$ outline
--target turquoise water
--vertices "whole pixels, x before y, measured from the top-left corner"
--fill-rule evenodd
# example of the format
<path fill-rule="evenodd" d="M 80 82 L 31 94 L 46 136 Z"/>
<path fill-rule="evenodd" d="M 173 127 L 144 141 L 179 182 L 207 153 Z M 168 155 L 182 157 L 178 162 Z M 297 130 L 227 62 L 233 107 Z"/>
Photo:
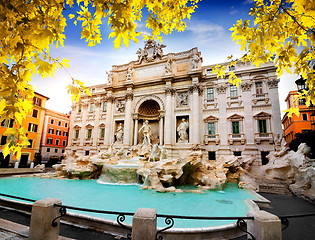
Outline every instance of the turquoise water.
<path fill-rule="evenodd" d="M 161 193 L 151 190 L 143 190 L 140 185 L 121 185 L 99 184 L 94 180 L 73 180 L 45 179 L 34 177 L 27 177 L 23 178 L 15 177 L 9 178 L 0 178 L 0 193 L 18 196 L 37 200 L 45 198 L 54 198 L 61 199 L 64 205 L 101 210 L 127 212 L 134 212 L 139 208 L 155 208 L 158 214 L 166 214 L 175 215 L 219 217 L 228 216 L 233 217 L 246 216 L 249 209 L 243 200 L 250 199 L 255 199 L 255 196 L 245 189 L 239 189 L 236 184 L 227 184 L 227 187 L 222 191 L 207 191 L 203 194 L 193 193 Z M 190 228 L 216 226 L 235 222 L 233 221 L 185 220 L 175 219 L 175 228 Z M 83 214 L 116 220 L 117 215 L 108 215 L 84 212 Z M 158 226 L 164 227 L 164 219 L 158 218 Z M 126 217 L 126 222 L 131 223 L 131 217 Z"/>

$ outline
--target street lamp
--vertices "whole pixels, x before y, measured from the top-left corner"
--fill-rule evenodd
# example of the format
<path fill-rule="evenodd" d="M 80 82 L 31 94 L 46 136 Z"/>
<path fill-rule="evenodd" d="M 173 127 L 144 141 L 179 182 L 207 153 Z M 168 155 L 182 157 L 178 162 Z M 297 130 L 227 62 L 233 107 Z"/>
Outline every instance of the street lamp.
<path fill-rule="evenodd" d="M 299 93 L 300 92 L 303 90 L 307 90 L 308 92 L 308 87 L 306 83 L 306 81 L 302 76 L 294 82 L 296 83 Z"/>

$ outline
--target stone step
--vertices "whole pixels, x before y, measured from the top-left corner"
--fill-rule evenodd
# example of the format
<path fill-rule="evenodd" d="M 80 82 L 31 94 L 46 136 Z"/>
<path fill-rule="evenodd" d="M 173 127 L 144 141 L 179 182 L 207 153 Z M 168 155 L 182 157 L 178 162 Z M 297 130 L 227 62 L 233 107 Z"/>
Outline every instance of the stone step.
<path fill-rule="evenodd" d="M 271 184 L 266 183 L 262 184 L 259 184 L 259 192 L 270 193 L 280 194 L 285 195 L 290 195 L 290 192 L 287 184 Z"/>

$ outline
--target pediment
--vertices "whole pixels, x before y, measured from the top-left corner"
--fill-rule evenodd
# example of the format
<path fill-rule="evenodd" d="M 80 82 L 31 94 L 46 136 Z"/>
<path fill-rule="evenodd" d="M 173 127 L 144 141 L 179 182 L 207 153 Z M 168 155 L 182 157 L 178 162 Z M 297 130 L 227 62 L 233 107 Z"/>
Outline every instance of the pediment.
<path fill-rule="evenodd" d="M 94 125 L 90 123 L 85 126 L 87 128 L 94 128 Z"/>
<path fill-rule="evenodd" d="M 243 119 L 244 117 L 240 115 L 236 114 L 233 115 L 227 118 L 228 119 L 232 120 L 235 119 Z"/>
<path fill-rule="evenodd" d="M 219 119 L 216 117 L 212 115 L 208 116 L 208 117 L 204 119 L 204 122 L 218 121 Z"/>
<path fill-rule="evenodd" d="M 254 114 L 254 118 L 270 118 L 271 116 L 271 114 L 265 112 L 261 112 L 259 113 L 255 115 Z"/>

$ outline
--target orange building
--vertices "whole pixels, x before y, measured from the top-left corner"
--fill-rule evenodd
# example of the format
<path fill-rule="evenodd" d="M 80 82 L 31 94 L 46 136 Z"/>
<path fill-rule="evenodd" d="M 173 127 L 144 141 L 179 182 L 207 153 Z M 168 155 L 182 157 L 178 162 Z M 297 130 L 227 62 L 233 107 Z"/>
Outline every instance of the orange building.
<path fill-rule="evenodd" d="M 68 143 L 69 128 L 70 122 L 70 115 L 61 113 L 47 109 L 45 115 L 42 138 L 41 141 L 41 163 L 50 163 L 52 164 L 62 159 L 63 154 Z"/>
<path fill-rule="evenodd" d="M 12 119 L 9 123 L 4 121 L 1 123 L 0 132 L 0 141 L 1 139 L 0 146 L 0 167 L 7 167 L 13 164 L 17 161 L 19 162 L 19 167 L 26 167 L 32 162 L 36 162 L 39 160 L 40 148 L 40 143 L 45 112 L 45 108 L 46 102 L 49 98 L 45 96 L 35 92 L 35 95 L 33 99 L 33 108 L 23 121 L 21 127 L 24 127 L 25 130 L 27 130 L 27 136 L 29 140 L 30 145 L 22 149 L 22 153 L 20 159 L 15 159 L 12 153 L 4 159 L 2 152 L 2 145 L 6 144 L 7 138 L 4 133 L 8 127 L 14 126 L 14 123 Z"/>
<path fill-rule="evenodd" d="M 296 107 L 300 109 L 300 114 L 301 115 L 297 116 L 293 113 L 292 117 L 288 117 L 288 113 L 286 113 L 282 119 L 282 122 L 284 130 L 284 136 L 287 143 L 288 145 L 294 138 L 296 133 L 306 132 L 307 131 L 311 131 L 312 129 L 312 123 L 314 122 L 313 117 L 314 108 L 307 107 L 304 99 L 300 100 L 297 100 L 295 96 L 298 92 L 299 91 L 290 91 L 288 95 L 285 100 L 287 102 L 287 106 L 288 108 L 292 107 Z"/>

